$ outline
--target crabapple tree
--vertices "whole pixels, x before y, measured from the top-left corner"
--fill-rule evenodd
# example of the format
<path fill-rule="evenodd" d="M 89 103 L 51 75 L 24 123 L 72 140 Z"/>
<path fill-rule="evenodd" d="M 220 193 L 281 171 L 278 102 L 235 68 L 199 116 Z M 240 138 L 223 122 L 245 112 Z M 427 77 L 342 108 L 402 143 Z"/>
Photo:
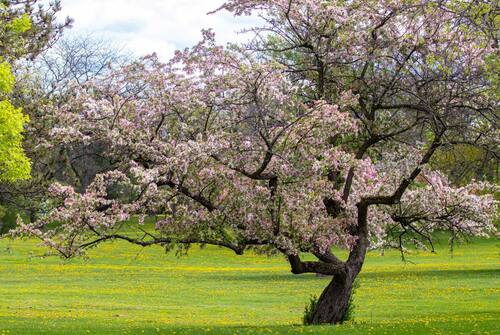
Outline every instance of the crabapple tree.
<path fill-rule="evenodd" d="M 250 248 L 265 252 L 280 252 L 288 259 L 293 274 L 314 273 L 334 276 L 318 300 L 311 318 L 312 324 L 342 322 L 354 282 L 370 248 L 399 248 L 403 256 L 408 244 L 432 248 L 432 231 L 450 230 L 451 240 L 468 235 L 488 236 L 494 233 L 495 201 L 483 191 L 494 186 L 477 182 L 458 188 L 451 185 L 443 174 L 428 167 L 437 149 L 453 145 L 495 146 L 498 138 L 494 81 L 488 71 L 496 56 L 496 42 L 481 24 L 471 24 L 471 9 L 462 1 L 395 0 L 231 0 L 220 8 L 241 16 L 257 12 L 264 24 L 251 30 L 255 37 L 247 45 L 218 46 L 211 31 L 203 31 L 203 40 L 192 48 L 177 52 L 172 60 L 163 65 L 154 55 L 112 73 L 107 78 L 84 85 L 67 103 L 52 110 L 56 125 L 41 145 L 75 145 L 99 141 L 113 165 L 108 172 L 99 174 L 83 194 L 58 183 L 51 187 L 53 209 L 37 222 L 21 223 L 15 234 L 36 236 L 68 258 L 102 242 L 120 239 L 144 246 L 159 244 L 167 247 L 194 243 L 220 245 L 240 254 Z M 154 230 L 140 227 L 145 215 L 160 215 Z M 141 218 L 134 234 L 122 232 L 132 215 Z M 334 246 L 349 250 L 348 259 L 341 259 L 332 252 Z M 303 261 L 303 253 L 313 254 L 315 261 Z"/>

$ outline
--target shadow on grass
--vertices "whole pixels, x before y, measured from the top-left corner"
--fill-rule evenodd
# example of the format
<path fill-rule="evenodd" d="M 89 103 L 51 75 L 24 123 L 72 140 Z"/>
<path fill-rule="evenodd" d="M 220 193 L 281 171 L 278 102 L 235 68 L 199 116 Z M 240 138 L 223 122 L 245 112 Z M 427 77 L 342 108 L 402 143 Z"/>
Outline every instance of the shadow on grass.
<path fill-rule="evenodd" d="M 366 272 L 361 272 L 360 279 L 366 278 L 367 279 L 376 277 L 381 278 L 389 277 L 394 278 L 399 276 L 403 278 L 412 276 L 425 277 L 457 278 L 460 277 L 485 277 L 500 276 L 500 268 L 498 269 L 472 269 L 462 270 L 458 269 L 424 270 L 406 270 L 402 272 L 400 268 L 398 271 Z M 203 280 L 245 281 L 254 281 L 279 282 L 316 281 L 328 281 L 331 277 L 321 277 L 311 274 L 295 275 L 286 273 L 280 274 L 268 274 L 264 273 L 248 274 L 234 273 L 236 274 L 220 273 L 203 274 Z"/>
<path fill-rule="evenodd" d="M 111 334 L 129 334 L 164 335 L 168 334 L 185 335 L 257 335 L 261 334 L 278 335 L 294 335 L 303 334 L 334 335 L 347 334 L 351 335 L 382 334 L 392 335 L 401 334 L 413 335 L 422 334 L 493 334 L 496 330 L 496 320 L 491 320 L 473 321 L 466 320 L 443 322 L 429 322 L 429 320 L 414 321 L 396 320 L 392 322 L 376 323 L 351 323 L 342 325 L 320 326 L 302 326 L 298 325 L 280 326 L 273 325 L 265 326 L 222 326 L 218 325 L 194 326 L 184 326 L 153 324 L 145 324 L 141 326 L 132 326 L 118 327 L 110 325 L 89 324 L 85 327 L 72 328 L 71 323 L 65 323 L 63 327 L 55 328 L 37 326 L 36 322 L 29 327 L 20 328 L 0 326 L 0 332 L 14 334 L 24 334 L 28 335 L 37 334 L 64 335 Z"/>

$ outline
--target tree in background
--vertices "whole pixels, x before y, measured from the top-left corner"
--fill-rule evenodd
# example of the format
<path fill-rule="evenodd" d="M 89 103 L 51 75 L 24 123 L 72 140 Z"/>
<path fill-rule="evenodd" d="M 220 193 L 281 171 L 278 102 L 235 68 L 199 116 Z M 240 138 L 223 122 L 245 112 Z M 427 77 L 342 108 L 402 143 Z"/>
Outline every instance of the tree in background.
<path fill-rule="evenodd" d="M 11 98 L 15 83 L 15 77 L 13 73 L 13 68 L 19 60 L 26 58 L 33 58 L 53 42 L 64 27 L 70 24 L 69 19 L 63 24 L 55 24 L 55 13 L 60 9 L 58 1 L 45 8 L 37 6 L 37 1 L 25 0 L 1 0 L 0 5 L 0 179 L 0 183 L 29 179 L 31 170 L 29 158 L 25 154 L 22 144 L 24 127 L 29 118 Z"/>
<path fill-rule="evenodd" d="M 97 79 L 106 77 L 112 69 L 129 61 L 128 57 L 122 49 L 110 42 L 90 35 L 69 35 L 61 37 L 50 49 L 45 50 L 32 61 L 26 62 L 17 68 L 16 75 L 19 79 L 13 95 L 13 102 L 22 107 L 31 120 L 25 127 L 24 151 L 32 163 L 32 172 L 29 180 L 13 183 L 0 183 L 0 203 L 8 206 L 13 220 L 5 223 L 3 233 L 14 226 L 17 213 L 25 214 L 33 221 L 39 213 L 44 211 L 44 205 L 48 197 L 47 192 L 48 185 L 56 181 L 74 186 L 81 192 L 85 190 L 97 173 L 108 170 L 111 164 L 102 153 L 103 147 L 98 143 L 90 143 L 85 145 L 45 147 L 40 145 L 40 139 L 48 137 L 53 125 L 50 115 L 47 111 L 56 106 L 65 104 L 80 86 Z"/>
<path fill-rule="evenodd" d="M 7 60 L 12 56 L 17 56 L 17 45 L 22 44 L 23 39 L 23 34 L 30 30 L 32 25 L 29 16 L 24 13 L 20 15 L 10 16 L 5 4 L 0 4 L 0 27 L 1 45 L 13 48 L 9 50 L 3 49 L 0 55 L 0 181 L 12 181 L 20 179 L 27 179 L 30 175 L 30 164 L 28 159 L 24 154 L 22 147 L 22 135 L 23 127 L 28 118 L 22 114 L 22 109 L 14 107 L 8 99 L 8 95 L 12 93 L 15 80 L 11 67 Z"/>
<path fill-rule="evenodd" d="M 497 53 L 497 41 L 470 17 L 470 8 L 461 1 L 408 0 L 398 1 L 230 0 L 222 8 L 239 15 L 259 12 L 265 24 L 252 30 L 256 34 L 248 46 L 218 46 L 211 31 L 205 31 L 202 43 L 178 53 L 166 65 L 151 56 L 80 87 L 70 99 L 51 111 L 54 127 L 42 145 L 48 148 L 100 142 L 106 149 L 102 152 L 114 163 L 111 170 L 98 175 L 83 194 L 69 186 L 54 184 L 51 188 L 53 209 L 38 221 L 20 225 L 15 234 L 38 237 L 65 257 L 78 255 L 99 243 L 118 239 L 144 246 L 157 244 L 169 248 L 197 243 L 219 245 L 240 254 L 249 248 L 268 253 L 280 252 L 288 259 L 293 274 L 314 273 L 334 276 L 311 311 L 310 323 L 338 323 L 344 321 L 354 281 L 361 270 L 369 248 L 398 248 L 403 256 L 408 245 L 432 248 L 432 233 L 437 230 L 450 231 L 450 243 L 459 237 L 495 235 L 494 215 L 496 205 L 491 195 L 480 195 L 492 185 L 474 182 L 462 187 L 454 187 L 443 174 L 428 166 L 438 149 L 464 144 L 494 149 L 498 142 L 497 105 L 488 60 Z M 154 229 L 141 226 L 144 216 L 154 214 L 161 216 Z M 348 259 L 341 259 L 332 252 L 334 246 L 349 250 Z M 139 226 L 129 222 L 133 216 L 139 216 Z M 303 260 L 304 253 L 316 258 L 312 261 Z"/>
<path fill-rule="evenodd" d="M 45 181 L 45 187 L 47 182 L 58 181 L 74 185 L 82 193 L 92 181 L 97 173 L 108 170 L 111 164 L 102 153 L 103 148 L 98 142 L 72 147 L 65 146 L 53 148 L 48 152 L 38 145 L 37 138 L 49 136 L 52 126 L 50 115 L 46 112 L 48 107 L 64 105 L 76 93 L 81 86 L 106 77 L 111 73 L 113 68 L 122 66 L 131 60 L 123 49 L 110 41 L 89 35 L 69 35 L 62 38 L 48 51 L 40 55 L 35 64 L 37 76 L 34 80 L 39 85 L 31 91 L 33 95 L 30 99 L 28 114 L 42 121 L 29 124 L 28 129 L 29 155 L 37 164 L 40 175 L 40 181 Z M 47 102 L 40 107 L 39 103 L 40 99 Z"/>

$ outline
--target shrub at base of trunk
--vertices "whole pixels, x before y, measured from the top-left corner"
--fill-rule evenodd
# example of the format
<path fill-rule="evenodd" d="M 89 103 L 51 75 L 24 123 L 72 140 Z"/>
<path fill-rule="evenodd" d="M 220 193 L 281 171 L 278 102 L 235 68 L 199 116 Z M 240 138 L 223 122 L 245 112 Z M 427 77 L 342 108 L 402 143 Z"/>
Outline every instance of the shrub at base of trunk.
<path fill-rule="evenodd" d="M 349 298 L 347 308 L 339 323 L 343 323 L 348 321 L 352 321 L 354 318 L 356 305 L 354 303 L 354 298 L 356 291 L 359 286 L 359 281 L 357 278 L 352 285 L 352 292 Z M 313 321 L 313 316 L 318 304 L 318 297 L 314 295 L 310 297 L 309 303 L 305 307 L 303 318 L 303 325 L 311 325 L 315 324 Z"/>

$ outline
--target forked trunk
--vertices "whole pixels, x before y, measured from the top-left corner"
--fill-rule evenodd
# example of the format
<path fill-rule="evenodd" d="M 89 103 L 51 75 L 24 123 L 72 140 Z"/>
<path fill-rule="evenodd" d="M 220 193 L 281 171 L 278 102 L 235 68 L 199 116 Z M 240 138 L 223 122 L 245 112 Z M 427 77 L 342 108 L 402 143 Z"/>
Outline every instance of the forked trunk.
<path fill-rule="evenodd" d="M 311 320 L 311 324 L 324 324 L 328 323 L 333 324 L 337 324 L 343 322 L 349 304 L 349 300 L 352 293 L 352 287 L 354 279 L 348 275 L 336 275 L 322 293 L 318 300 L 312 315 Z"/>

